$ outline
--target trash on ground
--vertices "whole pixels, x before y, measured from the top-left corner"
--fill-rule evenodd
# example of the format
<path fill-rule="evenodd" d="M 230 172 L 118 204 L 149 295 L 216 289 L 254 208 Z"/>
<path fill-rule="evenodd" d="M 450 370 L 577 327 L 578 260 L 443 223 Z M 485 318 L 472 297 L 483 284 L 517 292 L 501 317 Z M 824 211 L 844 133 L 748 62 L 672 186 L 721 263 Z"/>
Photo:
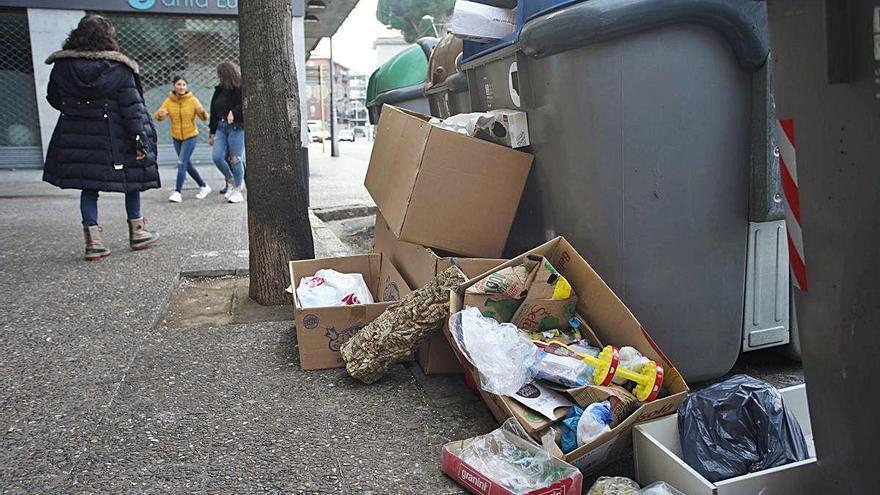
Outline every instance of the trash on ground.
<path fill-rule="evenodd" d="M 587 495 L 637 495 L 640 489 L 639 484 L 628 478 L 619 476 L 611 477 L 607 477 L 603 476 L 598 478 L 587 493 Z"/>
<path fill-rule="evenodd" d="M 342 346 L 341 355 L 346 364 L 346 369 L 351 376 L 366 383 L 373 383 L 384 375 L 389 366 L 395 363 L 410 359 L 417 347 L 442 325 L 449 312 L 449 292 L 457 289 L 467 279 L 457 267 L 450 267 L 425 286 L 410 293 L 397 302 L 388 307 L 383 313 L 357 333 Z"/>
<path fill-rule="evenodd" d="M 458 349 L 479 372 L 481 388 L 489 392 L 500 395 L 511 396 L 533 380 L 536 366 L 540 359 L 541 351 L 513 325 L 509 323 L 499 323 L 493 319 L 482 316 L 477 308 L 470 307 L 451 316 L 449 326 Z"/>
<path fill-rule="evenodd" d="M 393 303 L 410 292 L 409 286 L 389 259 L 380 254 L 370 254 L 344 257 L 291 261 L 288 267 L 292 286 L 298 288 L 304 280 L 331 270 L 340 274 L 359 274 L 364 281 L 373 302 L 366 304 L 350 304 L 321 307 L 305 307 L 299 289 L 293 291 L 293 311 L 296 324 L 297 343 L 300 365 L 303 370 L 314 370 L 345 367 L 345 364 L 339 351 L 345 342 L 378 316 Z M 311 290 L 305 296 L 312 297 Z"/>
<path fill-rule="evenodd" d="M 474 494 L 499 494 L 522 495 L 534 493 L 551 493 L 561 495 L 580 495 L 582 488 L 582 475 L 576 467 L 553 457 L 525 436 L 523 432 L 519 435 L 512 432 L 520 429 L 514 420 L 509 420 L 500 428 L 485 435 L 448 443 L 443 447 L 442 456 L 443 471 L 458 483 Z"/>
<path fill-rule="evenodd" d="M 515 9 L 500 8 L 469 1 L 457 0 L 453 12 L 450 30 L 457 37 L 464 39 L 476 41 L 488 41 L 500 39 L 513 33 L 516 28 L 516 13 Z"/>
<path fill-rule="evenodd" d="M 791 463 L 771 469 L 749 473 L 717 482 L 711 482 L 685 461 L 683 453 L 687 446 L 680 434 L 679 415 L 667 416 L 635 425 L 633 429 L 633 440 L 636 474 L 636 480 L 645 485 L 659 481 L 667 481 L 674 484 L 676 488 L 689 495 L 716 495 L 720 493 L 728 493 L 732 495 L 752 495 L 758 493 L 771 493 L 775 495 L 800 495 L 813 492 L 821 475 L 814 453 L 806 386 L 802 384 L 779 390 L 787 414 L 791 412 L 800 425 L 811 457 L 807 460 Z M 722 434 L 727 425 L 717 424 L 717 433 Z M 732 435 L 743 434 L 740 430 L 735 429 L 729 432 L 732 438 L 740 439 Z M 705 454 L 723 460 L 716 451 Z M 725 404 L 736 409 L 740 403 L 733 402 Z M 706 425 L 715 431 L 714 425 Z M 746 406 L 745 414 L 750 412 Z"/>
<path fill-rule="evenodd" d="M 438 127 L 512 148 L 519 148 L 529 146 L 530 140 L 526 113 L 518 110 L 502 109 L 497 109 L 484 112 L 475 112 L 452 115 L 444 119 L 432 118 L 429 123 Z"/>
<path fill-rule="evenodd" d="M 808 448 L 800 424 L 792 412 L 786 409 L 782 396 L 776 388 L 766 382 L 744 375 L 737 375 L 725 381 L 691 394 L 680 407 L 678 414 L 679 433 L 683 457 L 686 462 L 708 480 L 714 482 L 803 460 L 809 457 Z"/>
<path fill-rule="evenodd" d="M 450 309 L 453 313 L 446 333 L 465 372 L 483 385 L 481 395 L 499 421 L 513 419 L 552 456 L 572 464 L 588 474 L 631 450 L 631 428 L 638 422 L 674 413 L 689 391 L 682 377 L 666 359 L 631 313 L 564 238 L 558 238 L 465 283 L 452 297 Z M 545 401 L 528 402 L 522 395 L 542 393 L 543 388 L 564 400 L 554 400 L 552 411 Z M 632 348 L 623 353 L 632 369 L 620 366 L 620 349 L 614 345 Z M 624 385 L 612 384 L 615 376 L 625 378 Z"/>
<path fill-rule="evenodd" d="M 361 273 L 341 273 L 331 269 L 323 269 L 316 272 L 314 276 L 302 278 L 296 290 L 300 302 L 303 308 L 321 307 L 364 304 L 372 304 L 374 300 Z"/>
<path fill-rule="evenodd" d="M 560 275 L 549 261 L 541 256 L 529 256 L 520 265 L 508 267 L 491 274 L 467 289 L 465 296 L 465 306 L 476 306 L 486 316 L 490 316 L 501 322 L 511 322 L 518 328 L 527 332 L 566 332 L 571 327 L 569 322 L 574 315 L 577 302 L 577 296 L 568 281 Z"/>

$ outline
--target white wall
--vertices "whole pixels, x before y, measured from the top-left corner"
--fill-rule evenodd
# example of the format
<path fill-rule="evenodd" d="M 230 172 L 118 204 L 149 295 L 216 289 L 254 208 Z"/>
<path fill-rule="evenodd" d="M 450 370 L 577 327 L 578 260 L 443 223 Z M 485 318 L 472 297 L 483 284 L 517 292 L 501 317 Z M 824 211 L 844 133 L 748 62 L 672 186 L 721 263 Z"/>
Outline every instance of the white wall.
<path fill-rule="evenodd" d="M 300 104 L 301 120 L 301 137 L 303 147 L 307 148 L 309 144 L 307 121 L 308 117 L 307 100 L 308 96 L 307 94 L 305 48 L 304 31 L 304 17 L 293 17 L 292 21 L 293 25 L 293 39 L 294 61 L 296 69 L 298 82 Z"/>
<path fill-rule="evenodd" d="M 382 65 L 394 56 L 410 46 L 402 37 L 397 39 L 381 38 L 377 40 L 375 44 L 376 58 L 377 59 L 376 68 Z"/>
<path fill-rule="evenodd" d="M 85 11 L 75 10 L 69 10 L 41 9 L 27 8 L 31 44 L 38 115 L 40 123 L 42 150 L 45 157 L 52 134 L 58 118 L 59 112 L 50 106 L 46 99 L 47 87 L 52 66 L 45 63 L 46 58 L 52 53 L 60 49 L 67 36 L 77 25 L 80 19 L 85 15 Z"/>

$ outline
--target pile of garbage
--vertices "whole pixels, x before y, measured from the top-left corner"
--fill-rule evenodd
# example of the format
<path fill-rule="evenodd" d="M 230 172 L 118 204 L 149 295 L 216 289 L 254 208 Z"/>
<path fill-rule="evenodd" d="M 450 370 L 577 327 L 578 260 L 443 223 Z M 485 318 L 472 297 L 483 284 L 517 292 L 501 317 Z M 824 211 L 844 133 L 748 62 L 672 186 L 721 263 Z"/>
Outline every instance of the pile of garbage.
<path fill-rule="evenodd" d="M 365 183 L 378 208 L 374 249 L 369 255 L 291 262 L 290 270 L 300 363 L 304 369 L 345 368 L 353 378 L 367 384 L 381 380 L 391 365 L 415 359 L 426 374 L 464 372 L 502 427 L 480 436 L 450 442 L 442 448 L 442 470 L 472 493 L 582 495 L 585 475 L 600 475 L 607 464 L 636 452 L 639 461 L 635 478 L 601 477 L 585 492 L 591 495 L 668 495 L 718 493 L 715 482 L 730 487 L 739 479 L 784 466 L 791 471 L 788 480 L 809 478 L 813 456 L 803 389 L 781 391 L 750 377 L 738 376 L 695 393 L 628 308 L 565 238 L 557 237 L 514 258 L 501 260 L 508 238 L 533 162 L 527 112 L 519 108 L 516 72 L 524 67 L 510 66 L 509 108 L 451 114 L 441 119 L 384 104 Z M 488 0 L 479 2 L 457 1 L 450 29 L 463 43 L 504 41 L 514 34 L 520 21 L 514 0 Z M 443 73 L 448 75 L 454 64 L 446 60 Z"/>

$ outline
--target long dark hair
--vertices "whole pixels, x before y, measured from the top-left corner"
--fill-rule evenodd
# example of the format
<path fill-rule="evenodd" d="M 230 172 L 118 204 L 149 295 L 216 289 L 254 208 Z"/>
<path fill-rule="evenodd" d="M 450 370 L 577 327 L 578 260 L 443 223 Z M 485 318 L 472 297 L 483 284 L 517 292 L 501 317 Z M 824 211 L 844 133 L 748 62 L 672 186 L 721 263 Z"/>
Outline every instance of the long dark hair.
<path fill-rule="evenodd" d="M 66 50 L 91 51 L 119 51 L 119 46 L 114 25 L 106 18 L 99 15 L 90 14 L 85 16 L 79 21 L 78 25 L 68 36 L 64 43 L 62 48 Z"/>
<path fill-rule="evenodd" d="M 217 66 L 217 73 L 221 88 L 228 89 L 236 89 L 241 87 L 241 75 L 237 66 L 230 62 L 223 62 Z"/>
<path fill-rule="evenodd" d="M 188 84 L 188 82 L 185 77 L 184 77 L 181 75 L 175 75 L 173 78 L 172 84 L 176 84 L 177 82 L 182 80 Z"/>

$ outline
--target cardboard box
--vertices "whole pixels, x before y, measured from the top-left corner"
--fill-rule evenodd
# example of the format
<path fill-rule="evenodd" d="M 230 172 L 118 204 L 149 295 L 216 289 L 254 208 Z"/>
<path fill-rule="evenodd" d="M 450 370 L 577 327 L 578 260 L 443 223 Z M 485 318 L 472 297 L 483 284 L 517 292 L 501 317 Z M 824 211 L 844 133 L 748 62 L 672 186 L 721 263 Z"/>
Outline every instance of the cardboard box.
<path fill-rule="evenodd" d="M 470 258 L 461 258 L 438 255 L 433 249 L 398 240 L 379 211 L 376 216 L 373 252 L 383 254 L 399 271 L 409 286 L 414 289 L 421 288 L 429 282 L 438 274 L 455 263 L 469 279 L 506 262 L 502 259 Z M 434 374 L 461 373 L 462 369 L 442 332 L 436 332 L 417 351 L 416 358 L 424 373 L 428 375 Z M 444 325 L 448 325 L 448 318 Z"/>
<path fill-rule="evenodd" d="M 461 450 L 474 441 L 474 438 L 451 442 L 445 445 L 442 450 L 442 471 L 474 495 L 514 495 L 514 493 L 508 490 L 463 460 L 460 456 Z M 572 476 L 537 489 L 530 491 L 525 495 L 581 495 L 583 482 L 581 473 L 575 471 Z M 526 450 L 533 452 L 540 451 L 539 447 L 531 444 L 507 431 L 501 431 L 507 440 Z M 557 459 L 551 459 L 561 468 L 572 468 Z"/>
<path fill-rule="evenodd" d="M 293 306 L 301 368 L 305 370 L 338 368 L 346 366 L 338 350 L 350 337 L 377 317 L 392 303 L 410 292 L 409 286 L 391 262 L 378 253 L 369 255 L 297 261 L 290 261 L 289 270 L 293 289 Z M 295 290 L 302 278 L 312 276 L 320 269 L 331 269 L 344 273 L 358 273 L 362 274 L 376 302 L 372 304 L 303 308 L 300 303 Z"/>
<path fill-rule="evenodd" d="M 590 474 L 609 462 L 628 452 L 632 444 L 632 429 L 635 424 L 676 412 L 689 390 L 683 378 L 629 310 L 600 277 L 563 237 L 558 237 L 468 282 L 456 293 L 451 293 L 451 313 L 463 309 L 463 295 L 468 286 L 498 270 L 522 263 L 526 256 L 533 254 L 544 256 L 567 279 L 578 296 L 577 312 L 586 322 L 601 342 L 618 346 L 631 346 L 639 350 L 645 356 L 663 365 L 665 369 L 664 386 L 668 391 L 669 395 L 651 402 L 643 403 L 628 417 L 610 431 L 598 437 L 592 442 L 564 455 L 560 450 L 554 454 L 563 460 L 578 467 L 585 474 Z M 503 421 L 510 417 L 518 417 L 513 399 L 488 393 L 480 389 L 480 394 L 498 420 Z M 479 383 L 478 375 L 466 358 L 456 351 L 456 355 L 466 372 L 472 374 L 475 383 Z M 520 420 L 524 429 L 539 441 L 543 432 Z M 450 331 L 446 327 L 445 334 L 450 343 L 454 345 Z"/>
<path fill-rule="evenodd" d="M 534 156 L 519 151 L 436 127 L 428 123 L 429 117 L 391 106 L 384 105 L 365 181 L 365 185 L 394 234 L 400 240 L 471 257 L 497 258 L 501 256 Z"/>
<path fill-rule="evenodd" d="M 800 495 L 814 492 L 819 476 L 807 401 L 805 386 L 799 385 L 780 390 L 786 407 L 793 412 L 801 427 L 807 442 L 810 459 L 713 483 L 706 479 L 682 460 L 682 453 L 676 416 L 665 417 L 636 426 L 633 434 L 636 480 L 644 486 L 657 481 L 665 481 L 688 495 L 752 495 L 756 494 L 779 495 Z"/>
<path fill-rule="evenodd" d="M 469 1 L 459 0 L 455 4 L 451 25 L 451 31 L 456 37 L 480 42 L 490 41 L 500 39 L 513 33 L 516 28 L 516 10 L 491 6 Z"/>

